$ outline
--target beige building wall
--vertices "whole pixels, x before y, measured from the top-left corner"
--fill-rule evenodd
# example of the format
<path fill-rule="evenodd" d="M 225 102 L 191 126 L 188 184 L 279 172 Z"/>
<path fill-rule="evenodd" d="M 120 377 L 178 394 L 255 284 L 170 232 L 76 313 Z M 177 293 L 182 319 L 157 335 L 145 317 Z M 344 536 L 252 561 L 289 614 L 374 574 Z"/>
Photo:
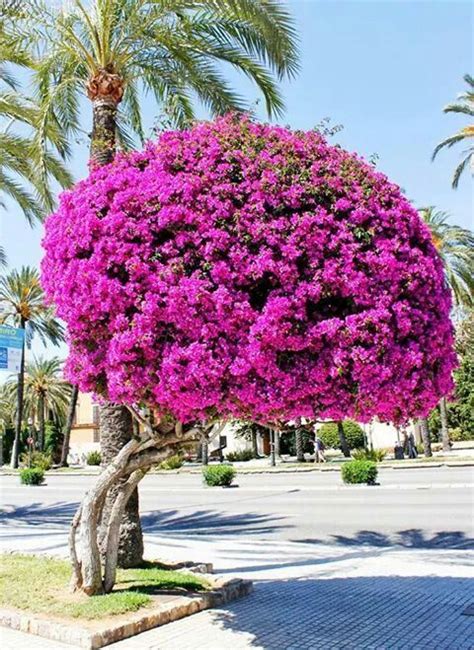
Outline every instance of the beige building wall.
<path fill-rule="evenodd" d="M 94 400 L 91 394 L 79 392 L 75 416 L 71 432 L 70 447 L 70 452 L 69 456 L 70 462 L 82 462 L 89 451 L 99 449 L 100 436 L 99 431 L 99 406 Z"/>

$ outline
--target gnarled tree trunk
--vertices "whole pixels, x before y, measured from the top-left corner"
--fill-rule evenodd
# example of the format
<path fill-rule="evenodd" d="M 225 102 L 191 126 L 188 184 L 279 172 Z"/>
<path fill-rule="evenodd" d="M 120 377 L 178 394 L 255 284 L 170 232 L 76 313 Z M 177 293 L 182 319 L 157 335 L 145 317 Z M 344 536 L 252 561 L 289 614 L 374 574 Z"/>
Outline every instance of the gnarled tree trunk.
<path fill-rule="evenodd" d="M 123 519 L 130 499 L 137 488 L 139 482 L 151 466 L 160 462 L 179 450 L 181 444 L 196 440 L 203 435 L 203 426 L 195 427 L 189 424 L 186 431 L 181 423 L 166 423 L 160 428 L 144 421 L 145 426 L 133 439 L 129 440 L 105 467 L 97 479 L 95 484 L 86 494 L 80 507 L 75 516 L 70 530 L 69 541 L 70 556 L 73 566 L 72 587 L 89 595 L 98 594 L 111 591 L 114 585 L 119 555 L 119 542 Z M 112 406 L 108 414 L 109 422 L 116 429 L 122 423 L 118 423 Z M 104 514 L 106 503 L 109 506 L 107 516 Z M 101 553 L 100 544 L 105 552 Z M 138 419 L 140 414 L 134 413 Z"/>

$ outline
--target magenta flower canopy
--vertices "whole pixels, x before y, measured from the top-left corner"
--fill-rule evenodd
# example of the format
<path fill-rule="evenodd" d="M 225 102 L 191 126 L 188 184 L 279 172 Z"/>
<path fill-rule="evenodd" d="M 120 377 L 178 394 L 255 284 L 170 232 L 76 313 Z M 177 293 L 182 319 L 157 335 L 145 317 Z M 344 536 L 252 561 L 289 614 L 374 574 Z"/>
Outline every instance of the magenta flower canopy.
<path fill-rule="evenodd" d="M 167 132 L 140 152 L 117 156 L 113 164 L 94 170 L 88 178 L 62 194 L 58 211 L 47 219 L 42 274 L 45 290 L 69 328 L 68 377 L 82 388 L 121 403 L 144 402 L 183 421 L 218 416 L 246 418 L 266 423 L 299 417 L 367 420 L 377 415 L 381 420 L 398 422 L 425 414 L 452 389 L 451 373 L 455 363 L 450 315 L 450 294 L 445 285 L 442 264 L 425 226 L 398 187 L 360 158 L 326 142 L 320 134 L 254 123 L 247 117 L 230 115 L 185 131 Z"/>

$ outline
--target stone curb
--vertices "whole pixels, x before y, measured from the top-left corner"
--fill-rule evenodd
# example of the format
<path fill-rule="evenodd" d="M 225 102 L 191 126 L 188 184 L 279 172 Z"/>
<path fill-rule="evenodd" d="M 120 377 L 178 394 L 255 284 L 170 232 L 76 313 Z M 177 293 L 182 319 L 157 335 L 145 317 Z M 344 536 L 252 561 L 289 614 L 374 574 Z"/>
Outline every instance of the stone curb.
<path fill-rule="evenodd" d="M 89 650 L 95 650 L 146 631 L 210 608 L 219 607 L 228 602 L 248 595 L 253 589 L 252 581 L 235 578 L 226 578 L 205 574 L 205 578 L 214 585 L 212 591 L 186 596 L 179 596 L 169 602 L 128 615 L 127 620 L 108 625 L 102 629 L 94 621 L 94 629 L 58 620 L 49 620 L 36 615 L 0 608 L 0 625 L 12 629 L 80 647 Z"/>

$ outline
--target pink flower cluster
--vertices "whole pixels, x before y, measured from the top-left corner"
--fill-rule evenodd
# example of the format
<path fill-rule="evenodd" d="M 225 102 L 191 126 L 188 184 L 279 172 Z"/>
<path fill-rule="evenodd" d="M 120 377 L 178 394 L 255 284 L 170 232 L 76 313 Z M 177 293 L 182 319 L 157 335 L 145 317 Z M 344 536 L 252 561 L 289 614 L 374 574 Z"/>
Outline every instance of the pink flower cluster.
<path fill-rule="evenodd" d="M 118 156 L 111 165 L 94 170 L 88 178 L 62 195 L 59 210 L 47 220 L 42 271 L 44 288 L 68 326 L 70 349 L 68 376 L 82 388 L 121 403 L 145 402 L 184 421 L 206 418 L 210 413 L 267 422 L 298 417 L 367 420 L 375 416 L 389 422 L 426 414 L 452 387 L 451 372 L 455 363 L 450 320 L 450 295 L 444 283 L 442 265 L 425 226 L 398 188 L 358 157 L 328 143 L 316 132 L 296 132 L 231 115 L 186 131 L 167 132 L 140 152 Z"/>

